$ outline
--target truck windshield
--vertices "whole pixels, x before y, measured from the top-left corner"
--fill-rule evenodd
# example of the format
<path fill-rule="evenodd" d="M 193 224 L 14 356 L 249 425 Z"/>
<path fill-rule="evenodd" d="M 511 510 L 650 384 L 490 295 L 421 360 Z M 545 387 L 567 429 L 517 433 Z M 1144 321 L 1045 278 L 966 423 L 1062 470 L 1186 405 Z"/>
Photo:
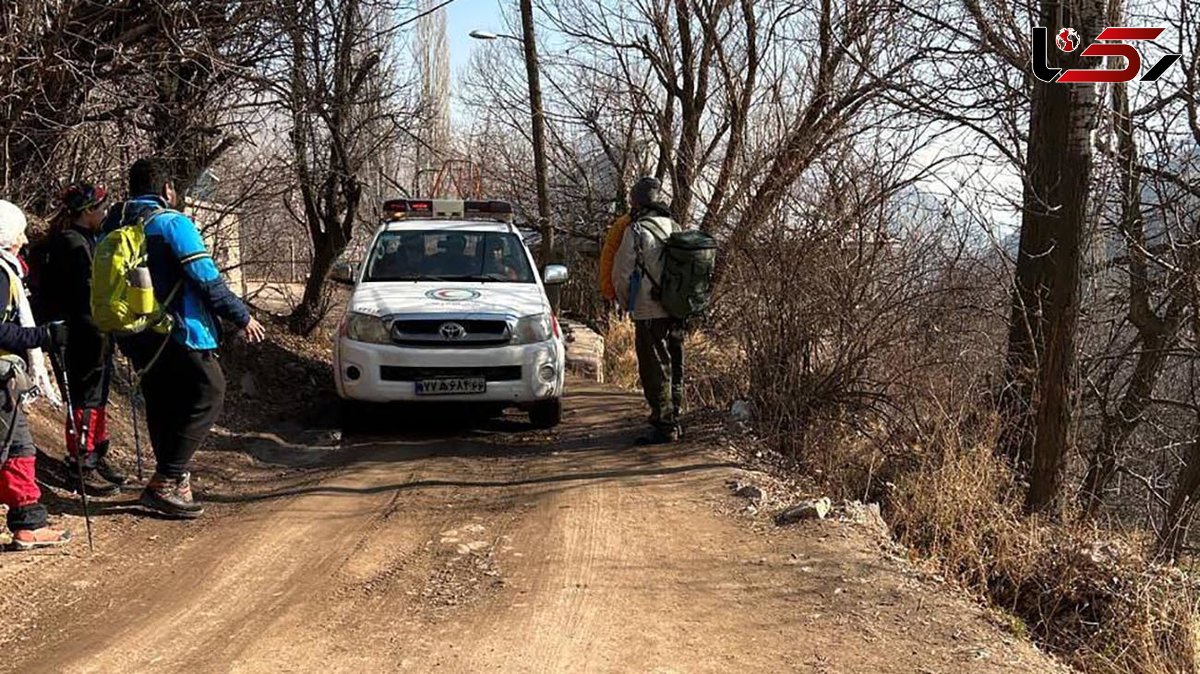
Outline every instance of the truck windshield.
<path fill-rule="evenodd" d="M 535 283 L 535 278 L 522 243 L 515 234 L 501 232 L 392 231 L 380 235 L 369 258 L 365 281 L 458 281 L 524 283 Z"/>

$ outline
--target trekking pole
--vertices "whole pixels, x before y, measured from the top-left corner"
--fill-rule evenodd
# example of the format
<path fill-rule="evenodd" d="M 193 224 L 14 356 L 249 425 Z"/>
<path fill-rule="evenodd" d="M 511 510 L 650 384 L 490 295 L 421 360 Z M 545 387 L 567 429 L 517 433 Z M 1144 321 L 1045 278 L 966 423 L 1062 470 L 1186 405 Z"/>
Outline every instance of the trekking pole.
<path fill-rule="evenodd" d="M 138 424 L 137 406 L 140 383 L 135 378 L 135 372 L 130 360 L 126 357 L 126 363 L 130 386 L 130 404 L 135 446 L 137 473 L 139 482 L 144 480 L 143 458 L 140 440 L 140 430 Z"/>
<path fill-rule="evenodd" d="M 69 385 L 69 378 L 65 368 L 65 355 L 56 351 L 51 354 L 52 366 L 58 374 L 66 411 L 68 431 L 73 439 L 77 454 L 76 462 L 80 487 L 79 491 L 82 500 L 89 551 L 94 553 L 94 548 L 90 507 L 84 478 L 81 440 L 75 417 L 75 412 L 71 397 Z"/>

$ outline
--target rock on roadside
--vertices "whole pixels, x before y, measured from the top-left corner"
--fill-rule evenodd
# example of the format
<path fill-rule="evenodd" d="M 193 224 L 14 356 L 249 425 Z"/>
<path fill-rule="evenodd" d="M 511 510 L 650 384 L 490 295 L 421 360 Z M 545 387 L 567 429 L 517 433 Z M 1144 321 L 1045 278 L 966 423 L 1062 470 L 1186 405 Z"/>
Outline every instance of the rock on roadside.
<path fill-rule="evenodd" d="M 765 493 L 760 487 L 750 484 L 739 486 L 735 492 L 735 496 L 756 501 L 760 501 L 765 498 Z"/>
<path fill-rule="evenodd" d="M 777 525 L 783 526 L 805 520 L 824 519 L 828 516 L 832 509 L 832 503 L 828 497 L 804 501 L 788 508 L 776 516 L 775 520 Z"/>
<path fill-rule="evenodd" d="M 257 382 L 252 373 L 247 372 L 242 375 L 240 380 L 240 384 L 243 394 L 249 398 L 257 398 L 259 392 Z"/>

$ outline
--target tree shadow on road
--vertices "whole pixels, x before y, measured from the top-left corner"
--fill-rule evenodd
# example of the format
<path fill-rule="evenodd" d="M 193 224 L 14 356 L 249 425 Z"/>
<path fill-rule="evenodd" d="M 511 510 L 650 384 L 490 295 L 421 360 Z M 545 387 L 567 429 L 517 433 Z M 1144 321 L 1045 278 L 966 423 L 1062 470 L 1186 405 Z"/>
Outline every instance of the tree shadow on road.
<path fill-rule="evenodd" d="M 365 495 L 435 488 L 484 489 L 501 489 L 517 487 L 580 482 L 592 482 L 643 477 L 659 477 L 708 471 L 742 468 L 741 463 L 714 461 L 674 466 L 661 466 L 650 468 L 631 468 L 539 476 L 507 480 L 482 480 L 426 479 L 364 487 L 350 487 L 320 484 L 281 489 L 259 493 L 240 495 L 206 494 L 206 500 L 215 503 L 246 503 L 267 501 L 306 495 Z"/>

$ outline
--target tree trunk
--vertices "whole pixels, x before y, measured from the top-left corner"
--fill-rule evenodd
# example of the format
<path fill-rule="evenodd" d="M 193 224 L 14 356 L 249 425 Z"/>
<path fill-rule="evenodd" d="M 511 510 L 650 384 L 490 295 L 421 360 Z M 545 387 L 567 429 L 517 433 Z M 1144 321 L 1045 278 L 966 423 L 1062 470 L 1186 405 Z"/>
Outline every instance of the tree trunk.
<path fill-rule="evenodd" d="M 299 335 L 310 335 L 324 318 L 329 308 L 329 299 L 327 284 L 328 277 L 333 265 L 343 251 L 339 251 L 326 239 L 315 249 L 302 299 L 289 317 L 291 329 Z"/>
<path fill-rule="evenodd" d="M 1001 405 L 1009 423 L 1001 439 L 1001 449 L 1029 479 L 1026 508 L 1031 511 L 1046 510 L 1054 504 L 1060 492 L 1063 465 L 1071 439 L 1071 378 L 1074 365 L 1082 255 L 1084 246 L 1091 167 L 1090 135 L 1096 124 L 1095 85 L 1044 83 L 1034 80 L 1020 247 L 1012 299 L 1005 390 Z M 1093 0 L 1042 1 L 1040 18 L 1042 26 L 1075 26 L 1085 43 L 1097 35 L 1106 14 L 1101 4 Z M 1051 49 L 1050 59 L 1052 67 L 1088 67 L 1089 61 Z"/>

